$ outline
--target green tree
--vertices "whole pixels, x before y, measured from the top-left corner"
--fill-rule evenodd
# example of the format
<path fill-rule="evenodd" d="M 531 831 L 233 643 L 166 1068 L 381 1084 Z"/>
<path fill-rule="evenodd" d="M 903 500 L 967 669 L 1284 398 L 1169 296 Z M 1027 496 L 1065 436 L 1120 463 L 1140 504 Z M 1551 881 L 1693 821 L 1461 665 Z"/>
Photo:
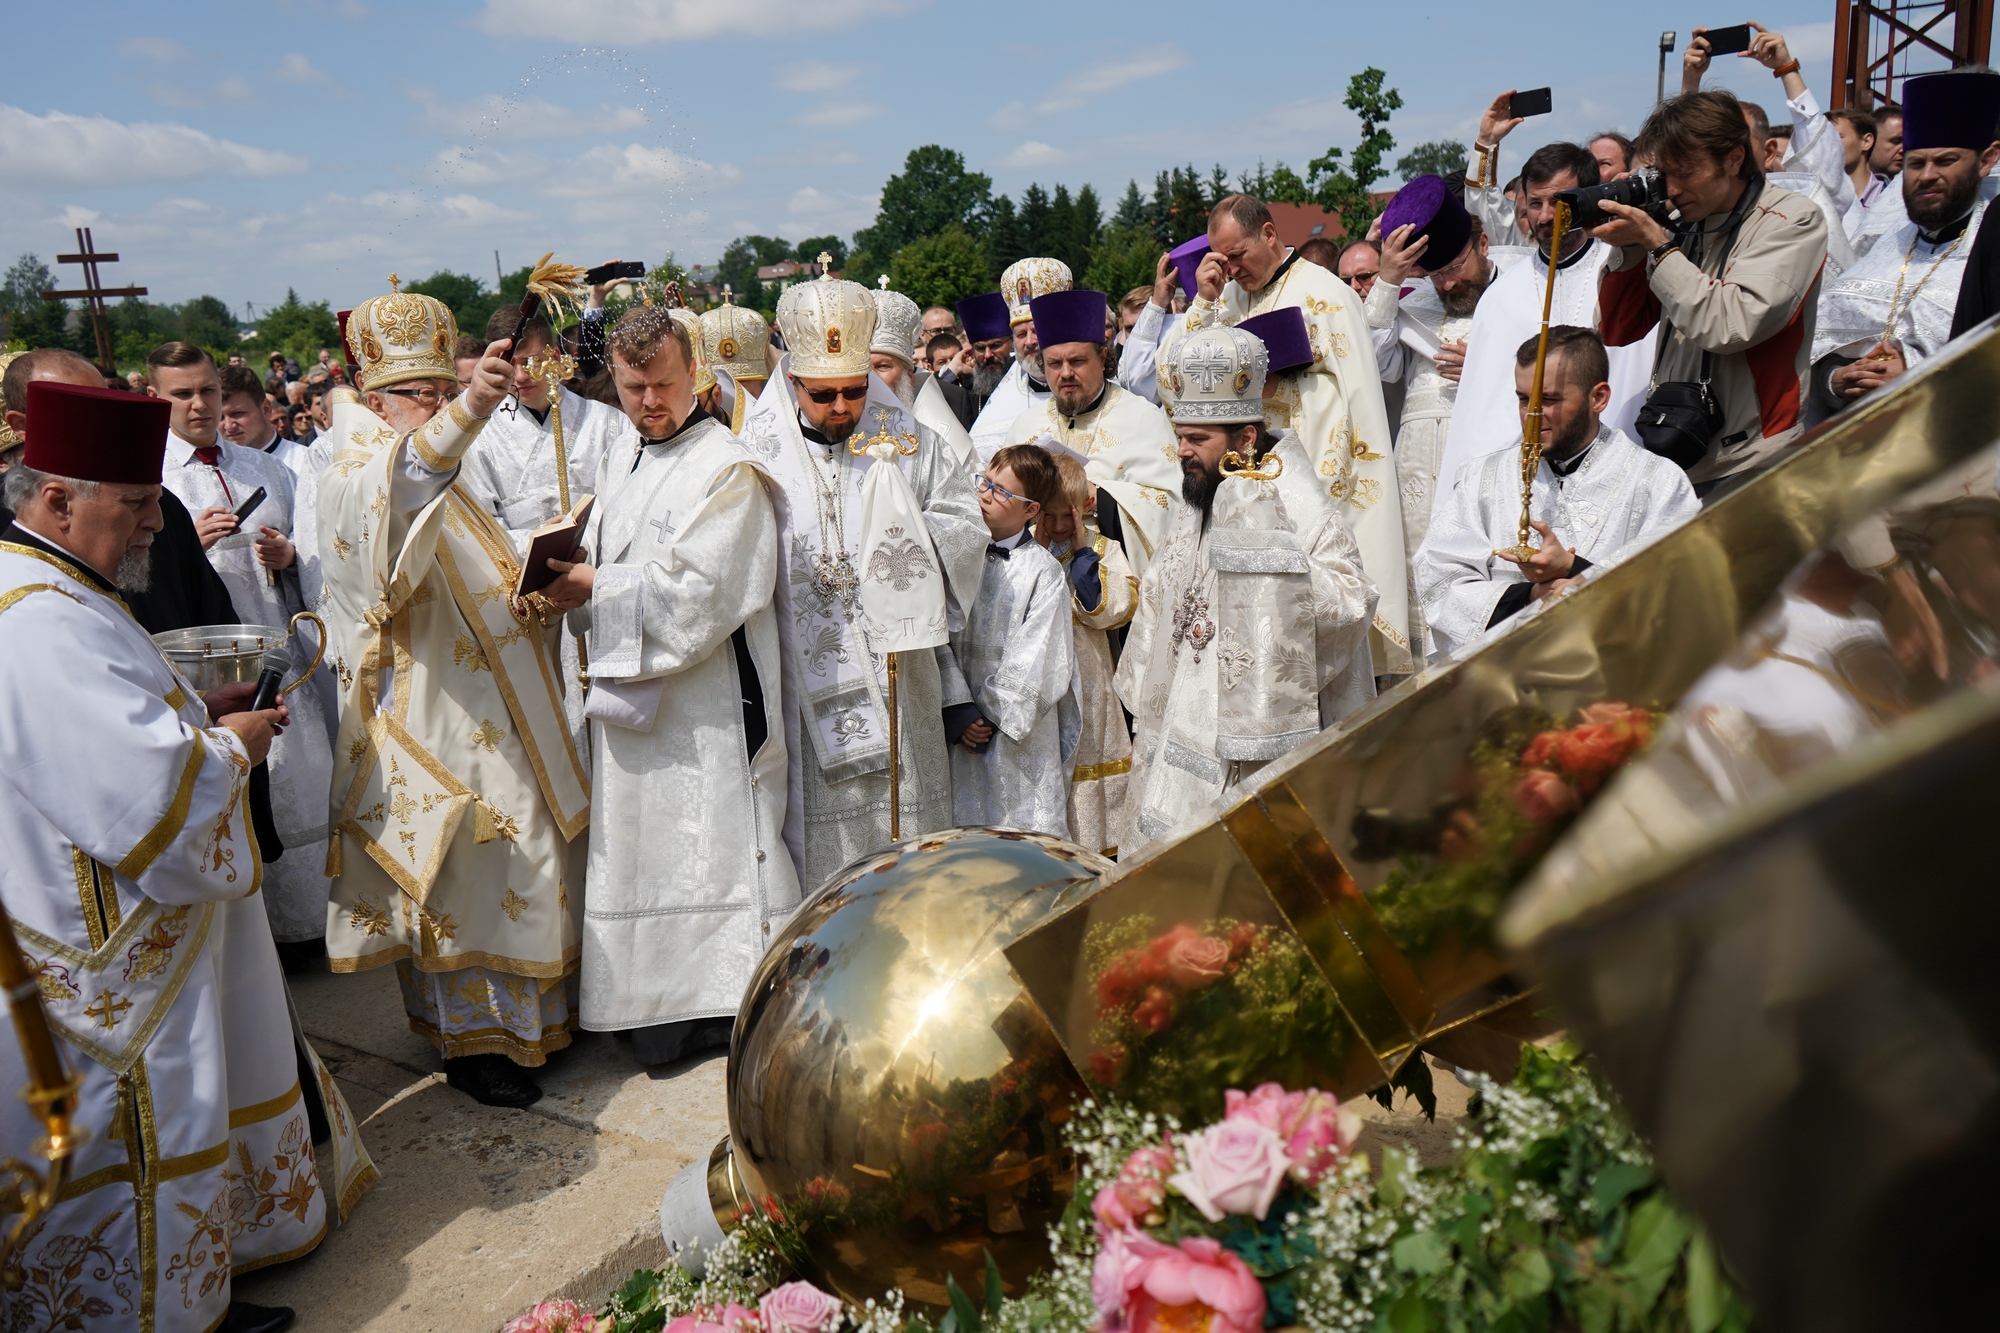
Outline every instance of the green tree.
<path fill-rule="evenodd" d="M 1384 72 L 1372 66 L 1351 77 L 1344 105 L 1358 114 L 1361 122 L 1361 136 L 1347 167 L 1342 164 L 1343 150 L 1335 148 L 1308 163 L 1308 182 L 1314 193 L 1314 202 L 1340 217 L 1345 234 L 1362 235 L 1378 211 L 1369 196 L 1369 187 L 1384 174 L 1381 163 L 1395 141 L 1385 128 L 1394 110 L 1404 105 L 1397 89 L 1383 89 Z"/>
<path fill-rule="evenodd" d="M 821 253 L 828 253 L 831 257 L 832 269 L 843 272 L 849 255 L 848 246 L 838 236 L 826 235 L 801 241 L 795 248 L 792 257 L 802 263 L 816 264 Z"/>
<path fill-rule="evenodd" d="M 304 363 L 315 360 L 320 347 L 340 349 L 338 326 L 328 301 L 301 303 L 294 288 L 288 289 L 285 302 L 268 309 L 259 321 L 254 342 L 261 351 L 260 360 L 275 350 Z"/>
<path fill-rule="evenodd" d="M 994 200 L 985 237 L 989 263 L 989 284 L 982 290 L 992 290 L 1005 268 L 1028 253 L 1022 241 L 1019 223 L 1013 202 L 1008 196 L 1003 195 Z"/>
<path fill-rule="evenodd" d="M 485 288 L 481 280 L 471 275 L 457 273 L 447 269 L 415 282 L 405 284 L 404 291 L 436 298 L 452 311 L 457 328 L 461 334 L 483 337 L 490 316 L 499 305 L 500 295 Z M 525 277 L 520 285 L 525 292 Z"/>
<path fill-rule="evenodd" d="M 1083 242 L 1076 206 L 1066 185 L 1058 183 L 1051 199 L 1045 246 L 1041 253 L 1058 260 L 1070 268 L 1072 275 L 1080 275 L 1087 266 L 1088 246 Z"/>
<path fill-rule="evenodd" d="M 883 188 L 874 225 L 855 234 L 855 247 L 879 254 L 895 254 L 916 239 L 935 236 L 954 224 L 974 236 L 984 231 L 991 202 L 991 178 L 968 170 L 962 153 L 933 144 L 910 150 L 902 172 L 891 176 Z"/>
<path fill-rule="evenodd" d="M 1465 174 L 1468 157 L 1467 146 L 1456 141 L 1442 140 L 1421 144 L 1397 160 L 1396 169 L 1402 180 L 1407 182 L 1423 175 L 1434 174 L 1450 179 Z"/>
<path fill-rule="evenodd" d="M 739 304 L 764 309 L 769 308 L 756 275 L 758 267 L 772 265 L 791 258 L 794 248 L 791 243 L 781 238 L 754 234 L 734 239 L 725 250 L 718 267 L 718 275 L 737 295 Z"/>
<path fill-rule="evenodd" d="M 1267 202 L 1298 204 L 1308 204 L 1313 202 L 1312 193 L 1303 179 L 1283 162 L 1278 162 L 1272 170 L 1262 196 Z"/>
<path fill-rule="evenodd" d="M 1218 163 L 1213 166 L 1207 185 L 1208 202 L 1212 205 L 1235 192 L 1229 182 L 1227 171 Z"/>
<path fill-rule="evenodd" d="M 1207 228 L 1210 200 L 1204 193 L 1200 176 L 1190 165 L 1160 174 L 1156 184 L 1155 201 L 1158 217 L 1155 227 L 1156 238 L 1169 247 L 1203 234 Z"/>
<path fill-rule="evenodd" d="M 172 307 L 154 304 L 135 297 L 129 297 L 106 310 L 112 333 L 115 358 L 120 368 L 141 366 L 152 350 L 163 343 L 184 337 L 184 323 Z M 94 336 L 88 355 L 95 357 Z M 211 351 L 222 350 L 212 346 Z"/>
<path fill-rule="evenodd" d="M 44 305 L 41 292 L 56 288 L 55 277 L 35 253 L 24 253 L 5 272 L 4 279 L 0 279 L 0 313 L 12 314 L 33 311 Z"/>
<path fill-rule="evenodd" d="M 842 270 L 846 279 L 874 288 L 880 275 L 889 271 L 890 264 L 877 257 L 873 251 L 857 250 L 846 256 Z"/>
<path fill-rule="evenodd" d="M 1149 227 L 1152 219 L 1147 201 L 1134 179 L 1128 181 L 1128 186 L 1111 221 L 1113 229 L 1132 230 Z"/>
<path fill-rule="evenodd" d="M 962 227 L 953 224 L 936 235 L 916 239 L 897 253 L 889 268 L 890 288 L 906 295 L 920 306 L 947 305 L 989 289 L 987 256 L 979 241 Z"/>
<path fill-rule="evenodd" d="M 1073 245 L 1077 257 L 1071 261 L 1073 272 L 1079 275 L 1087 270 L 1103 230 L 1103 218 L 1101 205 L 1093 186 L 1087 183 L 1076 194 L 1072 226 Z"/>
<path fill-rule="evenodd" d="M 1138 286 L 1151 286 L 1158 259 L 1164 248 L 1149 230 L 1143 228 L 1114 226 L 1107 230 L 1093 251 L 1088 269 L 1078 281 L 1081 287 L 1105 292 L 1114 307 L 1126 293 Z"/>
<path fill-rule="evenodd" d="M 1052 206 L 1048 194 L 1035 182 L 1024 190 L 1017 217 L 1017 242 L 1023 256 L 1048 256 L 1051 244 Z"/>
<path fill-rule="evenodd" d="M 180 337 L 225 357 L 229 352 L 240 350 L 239 324 L 226 303 L 212 295 L 203 295 L 181 304 L 176 313 L 181 327 Z"/>

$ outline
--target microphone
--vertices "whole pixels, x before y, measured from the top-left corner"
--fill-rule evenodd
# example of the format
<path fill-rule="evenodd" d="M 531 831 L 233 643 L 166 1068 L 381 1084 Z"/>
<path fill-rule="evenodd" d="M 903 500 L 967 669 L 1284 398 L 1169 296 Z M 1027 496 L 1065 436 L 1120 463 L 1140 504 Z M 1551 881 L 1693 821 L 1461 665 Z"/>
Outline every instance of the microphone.
<path fill-rule="evenodd" d="M 290 654 L 282 648 L 273 648 L 265 652 L 255 695 L 248 711 L 261 711 L 273 708 L 277 702 L 284 675 L 289 671 L 291 664 Z"/>

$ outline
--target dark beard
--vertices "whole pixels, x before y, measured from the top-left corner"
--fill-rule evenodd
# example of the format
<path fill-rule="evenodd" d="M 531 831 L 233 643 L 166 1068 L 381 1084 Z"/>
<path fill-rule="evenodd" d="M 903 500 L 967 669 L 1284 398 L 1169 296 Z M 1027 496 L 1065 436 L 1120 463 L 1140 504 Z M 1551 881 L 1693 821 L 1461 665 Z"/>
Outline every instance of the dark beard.
<path fill-rule="evenodd" d="M 1560 435 L 1544 448 L 1544 453 L 1556 462 L 1566 462 L 1574 457 L 1595 438 L 1597 431 L 1589 415 L 1580 415 L 1569 424 Z"/>
<path fill-rule="evenodd" d="M 1213 500 L 1222 478 L 1219 468 L 1211 468 L 1195 459 L 1183 460 L 1183 483 L 1182 492 L 1184 501 L 1199 510 L 1205 521 L 1212 510 Z"/>
<path fill-rule="evenodd" d="M 1912 202 L 1906 194 L 1906 211 L 1909 218 L 1923 231 L 1931 231 L 1948 223 L 1954 222 L 1969 213 L 1975 201 L 1980 181 L 1978 175 L 1970 175 L 1950 187 L 1944 197 L 1934 206 L 1924 207 Z"/>
<path fill-rule="evenodd" d="M 122 592 L 138 594 L 149 590 L 151 577 L 151 546 L 127 549 L 111 581 Z"/>
<path fill-rule="evenodd" d="M 975 395 L 982 399 L 990 397 L 1006 374 L 1007 366 L 1005 364 L 990 369 L 983 365 L 975 365 L 972 377 L 972 388 Z"/>
<path fill-rule="evenodd" d="M 1480 299 L 1493 281 L 1493 272 L 1489 267 L 1476 283 L 1469 279 L 1449 291 L 1438 290 L 1437 294 L 1447 315 L 1461 317 L 1473 315 Z"/>

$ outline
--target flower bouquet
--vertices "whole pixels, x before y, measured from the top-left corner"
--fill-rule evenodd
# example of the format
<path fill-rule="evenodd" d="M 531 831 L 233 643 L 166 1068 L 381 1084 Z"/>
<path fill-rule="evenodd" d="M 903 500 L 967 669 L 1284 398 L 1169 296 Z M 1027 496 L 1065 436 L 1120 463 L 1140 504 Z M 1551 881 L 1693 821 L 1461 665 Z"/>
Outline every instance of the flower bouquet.
<path fill-rule="evenodd" d="M 1659 716 L 1647 709 L 1609 701 L 1585 707 L 1568 728 L 1539 708 L 1510 709 L 1491 718 L 1456 778 L 1458 796 L 1420 850 L 1405 847 L 1394 869 L 1368 897 L 1388 934 L 1433 994 L 1455 993 L 1505 971 L 1492 949 L 1491 929 L 1504 902 L 1553 843 L 1611 778 L 1651 741 Z"/>
<path fill-rule="evenodd" d="M 1335 1081 L 1350 1030 L 1315 964 L 1290 930 L 1226 918 L 1177 923 L 1161 932 L 1151 915 L 1142 913 L 1092 926 L 1085 940 L 1085 962 L 1094 987 L 1095 1021 L 1091 1029 L 1087 1075 L 1098 1089 L 1171 1114 L 1206 1118 L 1222 1110 L 1223 1089 L 1274 1079 L 1295 1086 Z"/>

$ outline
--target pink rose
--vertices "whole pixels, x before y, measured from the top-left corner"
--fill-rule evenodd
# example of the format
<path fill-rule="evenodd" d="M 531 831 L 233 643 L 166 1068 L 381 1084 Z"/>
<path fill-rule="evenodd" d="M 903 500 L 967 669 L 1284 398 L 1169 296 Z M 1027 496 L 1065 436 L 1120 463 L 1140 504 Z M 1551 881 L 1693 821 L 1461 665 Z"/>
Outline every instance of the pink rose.
<path fill-rule="evenodd" d="M 1244 1215 L 1264 1219 L 1292 1164 L 1279 1137 L 1271 1128 L 1245 1117 L 1220 1122 L 1185 1140 L 1190 1169 L 1172 1176 L 1168 1183 L 1190 1201 L 1212 1223 L 1228 1215 Z"/>
<path fill-rule="evenodd" d="M 1174 1170 L 1176 1162 L 1169 1140 L 1160 1145 L 1138 1149 L 1129 1156 L 1116 1180 L 1100 1189 L 1093 1201 L 1093 1211 L 1098 1221 L 1100 1234 L 1137 1224 L 1159 1208 L 1164 1199 L 1166 1177 Z"/>
<path fill-rule="evenodd" d="M 1558 775 L 1545 769 L 1531 769 L 1524 772 L 1512 792 L 1512 802 L 1523 817 L 1538 825 L 1545 825 L 1564 815 L 1573 813 L 1580 808 L 1581 801 L 1577 790 Z"/>
<path fill-rule="evenodd" d="M 1247 1095 L 1236 1088 L 1225 1091 L 1225 1120 L 1242 1119 L 1267 1126 L 1279 1137 L 1291 1162 L 1291 1176 L 1302 1184 L 1311 1185 L 1324 1178 L 1347 1153 L 1360 1133 L 1361 1119 L 1340 1105 L 1336 1098 L 1315 1088 L 1291 1093 L 1275 1083 L 1265 1083 Z"/>
<path fill-rule="evenodd" d="M 758 1313 L 731 1301 L 726 1307 L 719 1309 L 711 1307 L 677 1318 L 667 1325 L 664 1333 L 757 1333 L 763 1327 Z"/>
<path fill-rule="evenodd" d="M 1145 1264 L 1151 1260 L 1172 1253 L 1174 1248 L 1128 1227 L 1112 1231 L 1102 1238 L 1102 1247 L 1093 1267 L 1092 1294 L 1100 1316 L 1100 1328 L 1106 1331 L 1124 1329 L 1130 1295 Z"/>
<path fill-rule="evenodd" d="M 1230 959 L 1229 946 L 1221 941 L 1204 935 L 1194 935 L 1177 942 L 1168 953 L 1166 963 L 1168 975 L 1178 985 L 1187 990 L 1203 989 L 1221 977 Z"/>
<path fill-rule="evenodd" d="M 795 1281 L 773 1289 L 760 1299 L 759 1308 L 767 1333 L 821 1333 L 832 1328 L 840 1319 L 843 1307 L 837 1298 L 804 1281 Z"/>
<path fill-rule="evenodd" d="M 1261 1333 L 1266 1307 L 1265 1291 L 1243 1260 L 1208 1237 L 1188 1237 L 1175 1247 L 1145 1259 L 1131 1279 L 1126 1313 L 1130 1333 L 1164 1333 L 1199 1328 L 1211 1333 Z"/>
<path fill-rule="evenodd" d="M 573 1301 L 560 1299 L 541 1302 L 525 1313 L 508 1322 L 501 1333 L 608 1333 L 614 1322 L 609 1318 L 599 1321 L 591 1311 Z"/>

